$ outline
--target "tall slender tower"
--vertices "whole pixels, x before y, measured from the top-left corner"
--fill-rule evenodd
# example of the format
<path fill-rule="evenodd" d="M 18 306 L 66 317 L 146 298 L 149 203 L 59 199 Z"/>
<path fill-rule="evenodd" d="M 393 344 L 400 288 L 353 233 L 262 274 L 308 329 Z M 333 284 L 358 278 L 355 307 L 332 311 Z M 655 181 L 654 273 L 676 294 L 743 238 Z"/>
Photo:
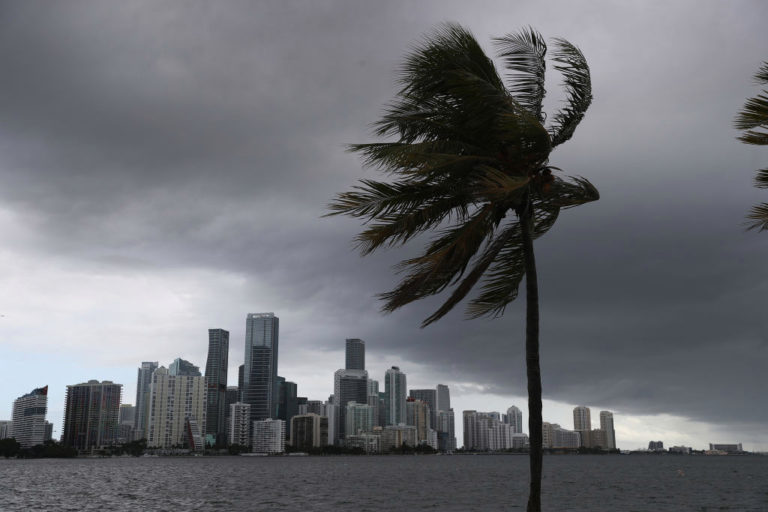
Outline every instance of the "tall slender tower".
<path fill-rule="evenodd" d="M 606 447 L 610 449 L 615 449 L 616 447 L 615 434 L 613 416 L 612 412 L 606 411 L 600 411 L 600 429 L 604 431 L 607 445 Z"/>
<path fill-rule="evenodd" d="M 350 370 L 365 370 L 365 342 L 360 339 L 346 339 L 346 352 L 345 369 Z"/>
<path fill-rule="evenodd" d="M 385 393 L 386 425 L 396 425 L 406 422 L 406 392 L 407 388 L 406 379 L 406 375 L 400 371 L 399 367 L 394 366 L 385 371 Z"/>
<path fill-rule="evenodd" d="M 147 438 L 147 430 L 149 415 L 150 390 L 153 372 L 159 367 L 159 362 L 142 362 L 141 366 L 138 371 L 136 398 L 136 407 L 134 427 L 134 439 L 138 440 L 143 438 Z"/>
<path fill-rule="evenodd" d="M 590 409 L 585 406 L 578 406 L 573 409 L 574 426 L 574 430 L 580 433 L 581 437 L 581 446 L 589 447 L 591 444 L 590 440 L 591 428 L 591 416 Z"/>
<path fill-rule="evenodd" d="M 229 336 L 229 332 L 223 329 L 208 329 L 209 345 L 205 373 L 207 393 L 206 434 L 215 436 L 218 443 L 224 443 L 226 438 L 226 402 Z"/>
<path fill-rule="evenodd" d="M 449 389 L 447 385 L 439 384 L 437 386 L 437 402 L 436 406 L 438 411 L 447 411 L 451 410 Z"/>
<path fill-rule="evenodd" d="M 522 433 L 522 412 L 517 406 L 512 406 L 507 409 L 506 419 L 506 423 L 511 425 L 514 433 Z"/>
<path fill-rule="evenodd" d="M 277 374 L 279 327 L 279 318 L 272 313 L 252 313 L 247 315 L 246 324 L 245 355 L 242 401 L 251 405 L 251 421 L 275 418 L 278 398 Z"/>

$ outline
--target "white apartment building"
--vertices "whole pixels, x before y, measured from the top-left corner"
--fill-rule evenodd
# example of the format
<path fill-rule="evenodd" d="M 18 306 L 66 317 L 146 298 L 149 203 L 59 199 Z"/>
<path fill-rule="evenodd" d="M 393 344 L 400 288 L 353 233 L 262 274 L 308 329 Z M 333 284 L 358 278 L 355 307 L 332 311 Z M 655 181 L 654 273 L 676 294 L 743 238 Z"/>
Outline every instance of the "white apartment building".
<path fill-rule="evenodd" d="M 253 422 L 252 452 L 257 453 L 283 453 L 285 450 L 285 421 L 276 419 L 266 419 Z"/>
<path fill-rule="evenodd" d="M 166 368 L 160 367 L 152 373 L 149 396 L 149 414 L 147 430 L 147 443 L 148 447 L 170 448 L 176 445 L 184 444 L 186 437 L 187 418 L 193 419 L 201 432 L 205 432 L 207 387 L 204 376 L 178 375 L 170 375 Z"/>

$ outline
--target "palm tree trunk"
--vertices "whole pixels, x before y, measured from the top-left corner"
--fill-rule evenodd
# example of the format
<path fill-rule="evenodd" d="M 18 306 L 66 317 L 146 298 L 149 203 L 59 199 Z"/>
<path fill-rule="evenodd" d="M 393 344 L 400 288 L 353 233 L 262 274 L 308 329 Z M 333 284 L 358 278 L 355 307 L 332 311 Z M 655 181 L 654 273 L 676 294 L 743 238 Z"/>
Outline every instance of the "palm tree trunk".
<path fill-rule="evenodd" d="M 520 219 L 525 269 L 526 293 L 526 354 L 530 447 L 530 488 L 527 512 L 541 512 L 541 486 L 543 455 L 542 447 L 543 443 L 542 434 L 542 390 L 539 357 L 539 311 L 538 288 L 532 233 L 533 223 L 533 206 L 530 197 L 520 215 Z"/>

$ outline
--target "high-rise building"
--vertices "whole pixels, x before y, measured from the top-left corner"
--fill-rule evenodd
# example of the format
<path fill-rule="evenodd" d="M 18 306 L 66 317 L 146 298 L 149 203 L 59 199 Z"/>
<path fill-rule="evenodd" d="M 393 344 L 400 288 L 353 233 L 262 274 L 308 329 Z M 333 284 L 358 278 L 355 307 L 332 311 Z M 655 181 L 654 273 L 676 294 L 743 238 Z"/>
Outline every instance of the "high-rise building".
<path fill-rule="evenodd" d="M 159 362 L 142 362 L 141 366 L 138 371 L 136 398 L 136 411 L 133 436 L 135 440 L 143 439 L 147 439 L 147 428 L 149 416 L 150 389 L 153 372 L 158 368 Z"/>
<path fill-rule="evenodd" d="M 561 448 L 572 449 L 579 448 L 582 444 L 581 436 L 580 432 L 564 429 L 558 424 L 552 424 L 544 421 L 542 425 L 543 441 L 543 447 L 548 448 L 563 449 Z"/>
<path fill-rule="evenodd" d="M 414 399 L 411 395 L 406 401 L 406 424 L 411 425 L 416 427 L 417 443 L 424 443 L 428 441 L 428 432 L 432 429 L 431 416 L 431 412 L 427 403 L 421 400 Z"/>
<path fill-rule="evenodd" d="M 133 425 L 135 422 L 135 416 L 136 408 L 131 404 L 120 404 L 119 410 L 118 423 L 121 424 L 128 424 Z"/>
<path fill-rule="evenodd" d="M 380 415 L 381 405 L 380 407 L 379 388 L 379 384 L 377 380 L 372 379 L 368 379 L 367 388 L 367 404 L 374 408 L 374 426 L 381 426 L 382 423 Z"/>
<path fill-rule="evenodd" d="M 436 389 L 411 389 L 408 396 L 426 403 L 429 408 L 431 429 L 437 424 L 437 393 Z"/>
<path fill-rule="evenodd" d="M 278 386 L 278 401 L 276 418 L 286 422 L 286 435 L 290 438 L 290 421 L 292 417 L 298 414 L 298 406 L 297 385 L 295 382 L 287 381 L 282 376 L 277 376 Z"/>
<path fill-rule="evenodd" d="M 226 391 L 225 400 L 225 423 L 227 435 L 229 435 L 230 425 L 231 410 L 230 406 L 235 403 L 240 402 L 239 397 L 238 388 L 235 386 L 228 386 Z"/>
<path fill-rule="evenodd" d="M 362 432 L 372 432 L 374 425 L 374 408 L 364 403 L 349 402 L 346 406 L 345 423 L 345 430 L 344 428 L 345 437 L 349 435 L 356 435 Z"/>
<path fill-rule="evenodd" d="M 397 425 L 406 422 L 406 397 L 407 387 L 406 374 L 402 373 L 396 365 L 385 371 L 385 398 L 386 420 L 386 425 Z"/>
<path fill-rule="evenodd" d="M 337 432 L 338 437 L 333 442 L 343 439 L 346 432 L 346 407 L 348 403 L 353 402 L 360 404 L 367 404 L 368 375 L 366 370 L 356 370 L 338 369 L 334 375 L 334 404 L 339 407 L 339 422 Z"/>
<path fill-rule="evenodd" d="M 187 417 L 196 421 L 194 425 L 201 432 L 205 432 L 206 416 L 206 386 L 205 377 L 188 375 L 171 375 L 167 369 L 161 367 L 153 372 L 150 390 L 150 397 L 147 445 L 151 447 L 167 448 L 184 443 L 187 439 L 188 424 Z"/>
<path fill-rule="evenodd" d="M 228 444 L 232 445 L 251 446 L 250 427 L 250 405 L 242 402 L 235 402 L 230 405 L 230 417 L 228 435 Z"/>
<path fill-rule="evenodd" d="M 208 329 L 209 343 L 205 374 L 207 389 L 207 408 L 205 434 L 214 436 L 219 443 L 224 443 L 226 438 L 226 424 L 225 419 L 227 415 L 226 404 L 228 362 L 229 332 L 223 329 Z"/>
<path fill-rule="evenodd" d="M 436 389 L 437 393 L 437 402 L 436 406 L 438 411 L 446 411 L 451 410 L 450 399 L 450 394 L 448 386 L 442 384 L 438 384 Z"/>
<path fill-rule="evenodd" d="M 326 401 L 323 405 L 320 415 L 328 418 L 328 444 L 338 444 L 340 436 L 339 432 L 340 414 L 339 406 L 330 401 Z"/>
<path fill-rule="evenodd" d="M 253 422 L 253 430 L 252 451 L 255 453 L 283 453 L 285 450 L 285 421 L 276 419 L 267 419 Z"/>
<path fill-rule="evenodd" d="M 249 313 L 246 318 L 245 358 L 242 401 L 251 405 L 251 421 L 275 418 L 277 414 L 278 391 L 277 386 L 278 353 L 279 341 L 279 318 L 272 313 Z"/>
<path fill-rule="evenodd" d="M 0 439 L 4 439 L 12 437 L 12 421 L 8 420 L 0 420 Z"/>
<path fill-rule="evenodd" d="M 110 381 L 91 380 L 86 383 L 67 386 L 62 444 L 70 446 L 80 451 L 98 449 L 115 444 L 119 437 L 119 418 L 122 384 L 116 384 Z"/>
<path fill-rule="evenodd" d="M 605 432 L 605 438 L 606 444 L 605 448 L 611 449 L 615 449 L 616 447 L 614 424 L 613 415 L 610 411 L 600 411 L 600 429 Z"/>
<path fill-rule="evenodd" d="M 168 374 L 172 376 L 203 376 L 200 372 L 199 367 L 181 358 L 176 358 L 169 366 L 168 370 Z"/>
<path fill-rule="evenodd" d="M 413 447 L 418 444 L 416 433 L 416 427 L 405 425 L 390 425 L 383 428 L 381 432 L 380 448 L 382 452 L 399 449 L 404 445 Z"/>
<path fill-rule="evenodd" d="M 435 427 L 437 431 L 438 443 L 438 450 L 445 452 L 451 452 L 456 450 L 455 425 L 455 421 L 453 409 L 448 410 L 442 410 L 438 411 L 437 419 L 437 423 Z"/>
<path fill-rule="evenodd" d="M 365 342 L 360 339 L 346 339 L 345 364 L 345 369 L 352 370 L 365 370 Z"/>
<path fill-rule="evenodd" d="M 47 398 L 48 386 L 44 386 L 33 390 L 29 393 L 22 396 L 16 399 L 13 404 L 11 437 L 15 438 L 22 448 L 27 448 L 44 443 L 46 432 L 46 422 L 45 417 L 47 409 Z"/>
<path fill-rule="evenodd" d="M 513 427 L 513 433 L 522 433 L 523 429 L 522 416 L 522 412 L 519 408 L 515 406 L 510 406 L 507 410 L 505 417 L 505 422 Z"/>
<path fill-rule="evenodd" d="M 45 423 L 45 427 L 44 442 L 47 441 L 51 441 L 53 437 L 53 423 L 46 421 Z"/>
<path fill-rule="evenodd" d="M 243 364 L 238 367 L 238 383 L 237 387 L 238 391 L 238 401 L 242 401 L 242 394 L 244 386 L 244 373 L 245 365 Z"/>
<path fill-rule="evenodd" d="M 302 450 L 308 450 L 314 448 L 319 448 L 328 444 L 328 418 L 312 413 L 294 416 L 291 420 L 290 441 L 291 446 L 295 449 Z"/>
<path fill-rule="evenodd" d="M 583 406 L 578 406 L 573 409 L 574 430 L 580 433 L 581 442 L 583 446 L 587 447 L 591 446 L 590 435 L 592 430 L 591 423 L 591 415 L 589 407 Z"/>

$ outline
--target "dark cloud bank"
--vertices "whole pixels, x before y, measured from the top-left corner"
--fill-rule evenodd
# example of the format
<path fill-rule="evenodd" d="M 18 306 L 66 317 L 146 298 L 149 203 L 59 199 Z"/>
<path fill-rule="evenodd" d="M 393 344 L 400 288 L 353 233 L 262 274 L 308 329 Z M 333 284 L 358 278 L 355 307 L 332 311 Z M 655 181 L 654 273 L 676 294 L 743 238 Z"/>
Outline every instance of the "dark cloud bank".
<path fill-rule="evenodd" d="M 575 138 L 551 162 L 591 179 L 603 193 L 600 202 L 566 212 L 538 246 L 542 299 L 542 354 L 545 397 L 570 403 L 597 403 L 629 413 L 671 413 L 713 423 L 757 425 L 768 423 L 768 409 L 763 407 L 768 357 L 768 324 L 763 307 L 768 290 L 765 268 L 768 237 L 742 231 L 743 214 L 761 194 L 751 188 L 752 170 L 765 165 L 765 154 L 736 143 L 730 121 L 745 97 L 756 92 L 749 79 L 768 49 L 768 33 L 756 26 L 768 13 L 759 2 L 677 4 L 656 17 L 660 4 L 647 8 L 606 6 L 597 18 L 570 11 L 567 2 L 547 18 L 532 5 L 492 7 L 484 15 L 447 4 L 441 14 L 430 13 L 428 4 L 295 3 L 135 4 L 11 2 L 0 4 L 0 113 L 0 206 L 21 213 L 36 237 L 18 252 L 49 253 L 83 267 L 120 273 L 182 267 L 223 270 L 260 278 L 282 291 L 285 302 L 315 302 L 318 312 L 340 324 L 361 325 L 359 318 L 371 317 L 365 337 L 372 351 L 431 366 L 436 374 L 486 386 L 490 392 L 524 394 L 523 325 L 522 304 L 512 304 L 502 320 L 466 322 L 458 310 L 437 325 L 421 331 L 417 325 L 438 303 L 430 300 L 380 320 L 374 295 L 396 282 L 388 266 L 409 251 L 393 251 L 362 260 L 350 250 L 358 225 L 346 219 L 320 219 L 330 198 L 373 170 L 362 171 L 356 156 L 344 153 L 344 143 L 368 140 L 368 127 L 395 91 L 393 70 L 411 43 L 442 19 L 455 19 L 473 28 L 481 41 L 531 22 L 547 36 L 564 35 L 582 47 L 592 66 L 596 100 Z M 294 326 L 303 343 L 337 351 L 340 341 L 308 326 Z"/>

